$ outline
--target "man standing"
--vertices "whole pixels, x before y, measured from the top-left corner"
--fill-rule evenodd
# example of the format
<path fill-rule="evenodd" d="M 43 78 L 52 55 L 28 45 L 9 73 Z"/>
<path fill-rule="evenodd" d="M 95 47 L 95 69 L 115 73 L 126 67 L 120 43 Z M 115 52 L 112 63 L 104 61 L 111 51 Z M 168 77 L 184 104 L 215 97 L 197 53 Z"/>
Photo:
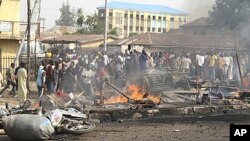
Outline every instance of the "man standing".
<path fill-rule="evenodd" d="M 192 63 L 191 59 L 187 56 L 189 55 L 186 55 L 183 59 L 181 63 L 181 67 L 183 72 L 189 74 L 190 66 Z"/>
<path fill-rule="evenodd" d="M 142 52 L 139 58 L 140 69 L 142 73 L 143 72 L 147 69 L 147 67 L 148 56 L 145 50 L 142 50 Z"/>
<path fill-rule="evenodd" d="M 91 80 L 92 80 L 93 75 L 94 76 L 93 72 L 90 68 L 89 64 L 87 64 L 82 72 L 83 81 L 84 85 L 84 89 L 86 92 L 88 96 L 93 96 L 94 92 Z"/>
<path fill-rule="evenodd" d="M 216 55 L 212 53 L 209 59 L 208 65 L 208 69 L 209 75 L 210 80 L 215 80 L 215 65 L 217 58 L 217 56 Z"/>
<path fill-rule="evenodd" d="M 3 92 L 8 88 L 9 88 L 10 84 L 12 87 L 12 94 L 15 95 L 15 86 L 16 88 L 15 80 L 15 76 L 14 71 L 15 73 L 15 67 L 14 69 L 15 64 L 13 63 L 11 63 L 11 67 L 9 68 L 8 69 L 6 73 L 6 76 L 7 84 L 2 90 L 0 93 L 0 97 L 2 97 Z"/>
<path fill-rule="evenodd" d="M 20 68 L 17 73 L 18 83 L 18 94 L 21 105 L 25 100 L 26 102 L 27 92 L 26 82 L 27 78 L 27 72 L 25 68 L 25 63 L 21 63 L 20 66 Z"/>
<path fill-rule="evenodd" d="M 201 53 L 196 55 L 197 66 L 198 68 L 197 69 L 199 78 L 203 78 L 203 72 L 204 68 L 202 67 L 204 67 L 205 57 L 203 54 L 204 53 Z"/>

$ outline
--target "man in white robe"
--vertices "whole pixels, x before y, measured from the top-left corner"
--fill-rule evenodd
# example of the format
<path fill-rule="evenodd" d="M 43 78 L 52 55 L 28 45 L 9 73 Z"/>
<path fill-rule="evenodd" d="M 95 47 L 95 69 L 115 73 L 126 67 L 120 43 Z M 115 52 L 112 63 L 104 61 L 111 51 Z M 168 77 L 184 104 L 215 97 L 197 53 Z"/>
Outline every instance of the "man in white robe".
<path fill-rule="evenodd" d="M 26 84 L 27 76 L 27 72 L 25 68 L 25 64 L 23 63 L 20 64 L 20 69 L 19 69 L 17 74 L 18 82 L 18 93 L 17 91 L 19 98 L 20 104 L 21 104 L 26 101 L 27 95 L 27 89 Z"/>

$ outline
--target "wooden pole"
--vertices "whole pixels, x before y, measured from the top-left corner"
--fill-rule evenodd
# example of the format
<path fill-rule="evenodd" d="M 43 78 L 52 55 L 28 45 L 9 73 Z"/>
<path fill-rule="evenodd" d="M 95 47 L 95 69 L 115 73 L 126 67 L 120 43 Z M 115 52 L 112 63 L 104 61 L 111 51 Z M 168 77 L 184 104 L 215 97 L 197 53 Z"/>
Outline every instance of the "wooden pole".
<path fill-rule="evenodd" d="M 27 24 L 27 75 L 28 73 L 27 82 L 27 87 L 29 91 L 30 89 L 30 76 L 29 78 L 30 74 L 29 76 L 30 70 L 30 33 L 31 19 L 30 20 L 31 16 L 30 1 L 31 0 L 27 0 L 27 16 L 28 14 L 27 22 L 28 26 Z"/>
<path fill-rule="evenodd" d="M 243 85 L 242 72 L 240 64 L 239 60 L 240 61 L 239 59 L 237 47 L 238 41 L 238 26 L 236 26 L 235 31 L 235 45 L 236 55 L 236 59 L 238 67 L 239 73 L 241 84 L 242 87 Z"/>
<path fill-rule="evenodd" d="M 107 25 L 108 19 L 107 20 L 108 16 L 108 12 L 107 5 L 107 0 L 105 0 L 105 12 L 104 17 L 105 15 L 104 23 L 105 21 L 104 26 L 105 24 L 104 33 L 104 51 L 106 51 L 107 47 L 107 27 L 108 23 Z"/>

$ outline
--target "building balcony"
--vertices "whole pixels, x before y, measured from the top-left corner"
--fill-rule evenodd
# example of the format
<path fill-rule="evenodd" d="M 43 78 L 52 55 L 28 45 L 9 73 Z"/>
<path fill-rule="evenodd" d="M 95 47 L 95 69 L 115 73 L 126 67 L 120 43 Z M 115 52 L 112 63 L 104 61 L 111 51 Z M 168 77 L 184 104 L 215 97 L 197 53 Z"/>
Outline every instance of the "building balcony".
<path fill-rule="evenodd" d="M 27 23 L 26 22 L 14 21 L 6 21 L 0 20 L 0 39 L 14 39 L 19 40 L 24 36 L 27 25 Z M 40 37 L 40 24 L 38 23 L 31 23 L 31 39 Z"/>

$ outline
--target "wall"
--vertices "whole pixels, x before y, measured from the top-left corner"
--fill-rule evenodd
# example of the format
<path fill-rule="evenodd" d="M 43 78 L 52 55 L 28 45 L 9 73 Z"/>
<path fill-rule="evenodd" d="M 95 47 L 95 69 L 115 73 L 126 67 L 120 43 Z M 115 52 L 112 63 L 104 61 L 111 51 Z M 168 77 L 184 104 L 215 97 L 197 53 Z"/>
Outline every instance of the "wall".
<path fill-rule="evenodd" d="M 11 32 L 3 32 L 2 34 L 8 35 L 9 34 L 19 35 L 19 25 L 18 21 L 20 21 L 20 0 L 3 0 L 1 5 L 0 8 L 0 21 L 10 21 L 12 25 L 13 34 L 11 30 Z M 1 33 L 0 35 L 1 37 Z"/>
<path fill-rule="evenodd" d="M 0 7 L 0 20 L 13 21 L 19 21 L 20 17 L 19 15 L 21 14 L 19 14 L 20 10 L 20 0 L 3 0 L 2 3 L 2 5 Z"/>
<path fill-rule="evenodd" d="M 12 56 L 16 56 L 16 53 L 19 46 L 19 41 L 17 40 L 4 40 L 0 39 L 0 46 L 2 53 L 2 57 Z"/>
<path fill-rule="evenodd" d="M 1 70 L 3 74 L 5 74 L 7 69 L 10 65 L 10 64 L 14 62 L 14 59 L 16 55 L 17 49 L 19 46 L 19 41 L 17 40 L 1 40 L 0 38 L 0 51 L 1 49 L 0 54 L 1 52 L 0 57 L 1 57 L 0 60 L 1 61 L 0 64 L 0 72 Z M 5 75 L 4 76 L 5 78 Z"/>

